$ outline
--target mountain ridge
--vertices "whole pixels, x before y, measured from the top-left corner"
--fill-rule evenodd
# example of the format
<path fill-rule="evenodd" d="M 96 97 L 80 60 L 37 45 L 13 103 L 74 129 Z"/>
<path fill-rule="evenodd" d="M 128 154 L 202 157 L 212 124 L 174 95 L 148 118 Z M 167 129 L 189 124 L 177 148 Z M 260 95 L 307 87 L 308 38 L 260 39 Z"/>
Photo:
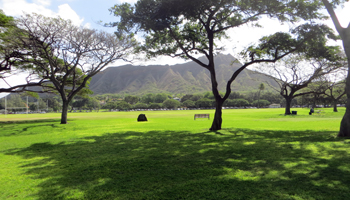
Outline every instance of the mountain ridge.
<path fill-rule="evenodd" d="M 92 77 L 89 87 L 95 94 L 116 93 L 138 94 L 153 93 L 171 93 L 176 94 L 180 93 L 187 94 L 211 91 L 211 84 L 209 71 L 192 61 L 183 64 L 167 65 L 155 65 L 141 66 L 125 65 L 117 67 L 110 67 Z M 259 83 L 265 83 L 266 81 L 273 85 L 275 84 L 273 80 L 262 74 L 260 74 L 245 68 L 231 85 L 232 91 L 242 92 L 254 90 L 258 90 Z M 242 64 L 236 62 L 232 63 L 232 61 L 236 60 L 231 54 L 220 54 L 215 57 L 216 74 L 219 90 L 224 92 L 228 80 L 232 75 Z M 198 58 L 203 61 L 206 58 Z"/>

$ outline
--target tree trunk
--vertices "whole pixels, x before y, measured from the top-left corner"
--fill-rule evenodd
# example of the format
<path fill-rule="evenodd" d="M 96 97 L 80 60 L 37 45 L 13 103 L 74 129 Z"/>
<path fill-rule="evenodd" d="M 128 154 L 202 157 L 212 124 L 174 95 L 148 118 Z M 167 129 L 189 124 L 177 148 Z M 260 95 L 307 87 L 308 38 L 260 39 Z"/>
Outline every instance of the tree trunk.
<path fill-rule="evenodd" d="M 70 103 L 66 102 L 63 102 L 61 117 L 61 124 L 67 124 L 67 120 L 68 108 L 68 104 Z"/>
<path fill-rule="evenodd" d="M 291 113 L 290 109 L 291 107 L 292 98 L 287 97 L 287 99 L 285 96 L 286 104 L 285 111 L 285 115 L 290 115 Z"/>
<path fill-rule="evenodd" d="M 347 98 L 346 109 L 346 111 L 341 122 L 340 129 L 338 135 L 338 137 L 350 137 L 350 26 L 348 29 L 348 36 L 346 41 L 343 37 L 343 43 L 345 51 L 347 56 L 348 66 L 348 72 L 346 80 L 346 90 L 345 88 Z M 344 43 L 349 42 L 346 44 Z"/>
<path fill-rule="evenodd" d="M 333 112 L 338 112 L 337 107 L 337 101 L 333 101 Z"/>
<path fill-rule="evenodd" d="M 222 107 L 223 103 L 222 101 L 217 99 L 216 102 L 216 108 L 214 117 L 212 125 L 210 129 L 212 131 L 221 130 L 222 120 Z"/>
<path fill-rule="evenodd" d="M 339 132 L 338 137 L 350 137 L 350 23 L 347 28 L 343 28 L 339 22 L 332 6 L 327 0 L 322 0 L 334 24 L 337 31 L 341 37 L 345 53 L 347 57 L 348 65 L 348 74 L 346 80 L 346 94 L 347 96 L 346 111 L 342 120 L 341 123 Z"/>
<path fill-rule="evenodd" d="M 260 98 L 260 91 L 262 90 L 259 90 L 258 95 L 258 103 L 257 107 L 259 110 L 260 106 L 259 104 Z"/>
<path fill-rule="evenodd" d="M 346 107 L 346 111 L 343 117 L 340 125 L 340 129 L 338 135 L 338 137 L 350 137 L 350 63 L 348 63 L 348 76 L 346 80 L 346 90 L 347 100 Z M 348 57 L 348 62 L 350 62 L 350 57 Z"/>
<path fill-rule="evenodd" d="M 338 135 L 338 137 L 350 137 L 350 108 L 349 110 L 350 104 L 350 100 L 348 97 L 346 105 L 346 111 L 342 119 L 339 132 Z"/>

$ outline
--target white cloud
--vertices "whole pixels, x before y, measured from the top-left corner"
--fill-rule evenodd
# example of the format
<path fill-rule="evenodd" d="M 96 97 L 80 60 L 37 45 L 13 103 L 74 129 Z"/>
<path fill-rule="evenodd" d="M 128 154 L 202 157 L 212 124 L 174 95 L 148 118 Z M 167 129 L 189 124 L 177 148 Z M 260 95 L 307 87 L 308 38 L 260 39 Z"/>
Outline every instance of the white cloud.
<path fill-rule="evenodd" d="M 51 0 L 34 0 L 33 3 L 29 3 L 28 0 L 0 0 L 0 7 L 5 13 L 7 15 L 18 17 L 26 13 L 30 14 L 35 13 L 43 15 L 49 17 L 55 17 L 59 15 L 64 19 L 69 19 L 76 25 L 82 25 L 84 18 L 82 18 L 67 4 L 63 4 L 57 7 L 59 11 L 55 12 L 48 7 L 51 5 Z M 11 86 L 19 84 L 25 83 L 25 78 L 26 74 L 21 74 L 5 79 Z M 2 80 L 0 80 L 0 88 L 9 86 Z M 88 27 L 91 25 L 87 23 L 83 26 Z"/>
<path fill-rule="evenodd" d="M 81 25 L 84 20 L 84 18 L 80 18 L 78 14 L 67 4 L 63 4 L 63 5 L 58 6 L 58 11 L 57 15 L 61 16 L 64 19 L 69 19 L 76 25 Z"/>
<path fill-rule="evenodd" d="M 34 3 L 28 3 L 28 0 L 3 0 L 0 4 L 0 8 L 4 11 L 6 15 L 15 16 L 20 16 L 24 14 L 22 13 L 35 13 L 43 15 L 49 17 L 55 17 L 59 15 L 60 16 L 64 19 L 70 19 L 76 25 L 82 25 L 84 18 L 82 18 L 67 4 L 63 4 L 59 6 L 58 7 L 58 12 L 55 12 L 47 7 L 51 5 L 51 0 L 34 0 Z"/>
<path fill-rule="evenodd" d="M 47 8 L 43 5 L 41 4 L 29 3 L 25 0 L 2 0 L 2 3 L 0 4 L 0 8 L 4 11 L 6 15 L 15 16 L 20 16 L 24 13 L 23 12 L 29 13 L 33 13 L 33 12 L 47 16 L 53 16 L 54 14 L 54 12 Z"/>
<path fill-rule="evenodd" d="M 34 2 L 33 0 L 34 4 L 39 4 L 40 5 L 47 6 L 51 5 L 51 0 L 34 0 Z"/>

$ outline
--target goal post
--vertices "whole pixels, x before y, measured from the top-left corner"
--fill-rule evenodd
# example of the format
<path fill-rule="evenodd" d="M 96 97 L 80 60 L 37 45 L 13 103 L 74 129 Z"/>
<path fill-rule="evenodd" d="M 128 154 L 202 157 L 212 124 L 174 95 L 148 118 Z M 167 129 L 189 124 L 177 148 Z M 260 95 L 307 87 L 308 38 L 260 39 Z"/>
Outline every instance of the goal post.
<path fill-rule="evenodd" d="M 29 110 L 28 101 L 28 95 L 26 101 L 28 102 L 23 104 L 25 104 L 25 107 L 7 107 L 7 96 L 5 96 L 5 108 L 4 113 L 6 117 L 8 113 L 8 111 L 9 109 L 14 110 L 19 110 L 24 109 L 26 110 L 26 114 L 28 114 L 28 108 Z"/>

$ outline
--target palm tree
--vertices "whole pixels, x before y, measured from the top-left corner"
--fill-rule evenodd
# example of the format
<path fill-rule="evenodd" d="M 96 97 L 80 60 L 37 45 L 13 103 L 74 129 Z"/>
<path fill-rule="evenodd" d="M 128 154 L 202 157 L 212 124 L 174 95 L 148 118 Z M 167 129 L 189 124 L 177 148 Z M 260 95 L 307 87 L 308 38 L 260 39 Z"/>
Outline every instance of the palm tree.
<path fill-rule="evenodd" d="M 260 92 L 265 89 L 264 85 L 262 82 L 259 86 L 258 99 L 258 109 L 260 107 L 259 103 L 260 97 Z"/>

